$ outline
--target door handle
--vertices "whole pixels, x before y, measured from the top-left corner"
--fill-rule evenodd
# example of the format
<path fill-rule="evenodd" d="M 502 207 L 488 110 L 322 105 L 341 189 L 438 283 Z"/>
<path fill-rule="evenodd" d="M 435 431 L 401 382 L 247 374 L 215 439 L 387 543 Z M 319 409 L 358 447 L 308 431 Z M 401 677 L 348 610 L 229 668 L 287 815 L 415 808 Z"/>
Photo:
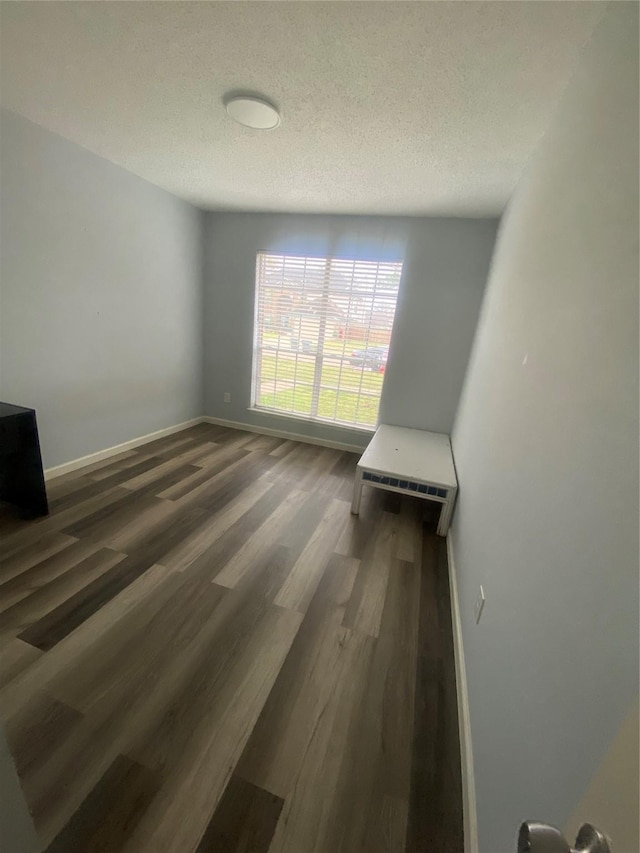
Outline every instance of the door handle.
<path fill-rule="evenodd" d="M 582 825 L 576 838 L 575 847 L 571 847 L 557 827 L 534 821 L 526 821 L 520 826 L 517 849 L 518 853 L 613 853 L 612 849 L 608 840 L 598 829 L 588 823 Z"/>

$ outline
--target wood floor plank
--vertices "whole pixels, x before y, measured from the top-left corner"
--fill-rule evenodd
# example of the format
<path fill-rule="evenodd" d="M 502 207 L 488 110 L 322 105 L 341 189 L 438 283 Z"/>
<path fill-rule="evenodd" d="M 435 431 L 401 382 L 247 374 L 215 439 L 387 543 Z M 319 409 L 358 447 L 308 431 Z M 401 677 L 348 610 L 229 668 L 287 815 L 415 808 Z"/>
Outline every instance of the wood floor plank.
<path fill-rule="evenodd" d="M 347 739 L 340 776 L 334 788 L 334 820 L 326 837 L 328 848 L 343 851 L 359 851 L 363 853 L 404 849 L 409 795 L 412 736 L 412 721 L 410 713 L 398 714 L 398 708 L 411 706 L 415 684 L 415 645 L 418 615 L 419 570 L 411 564 L 399 564 L 389 579 L 388 593 L 379 637 L 376 641 L 361 698 L 361 712 L 352 718 L 350 733 Z M 389 808 L 394 805 L 393 820 L 389 820 Z"/>
<path fill-rule="evenodd" d="M 136 541 L 135 546 L 129 546 L 129 554 L 151 558 L 154 563 L 159 563 L 166 552 L 176 547 L 188 539 L 194 531 L 198 529 L 207 513 L 200 507 L 185 505 L 177 507 L 171 518 L 171 523 L 160 527 L 151 529 L 145 536 Z"/>
<path fill-rule="evenodd" d="M 53 745 L 64 741 L 68 735 L 82 718 L 82 714 L 53 698 L 43 695 L 41 701 L 29 705 L 23 713 L 20 729 L 8 729 L 8 736 L 17 771 L 21 777 L 26 777 L 41 760 L 43 750 L 51 750 Z"/>
<path fill-rule="evenodd" d="M 157 496 L 160 498 L 173 501 L 178 499 L 184 497 L 198 488 L 209 483 L 212 476 L 216 473 L 223 472 L 227 466 L 226 460 L 220 460 L 218 467 L 212 463 L 209 470 L 203 466 L 195 466 L 196 470 L 183 479 L 178 484 L 173 484 L 165 489 L 156 491 Z M 243 452 L 238 452 L 234 461 L 238 461 L 247 455 Z"/>
<path fill-rule="evenodd" d="M 350 508 L 347 503 L 337 500 L 332 500 L 328 509 L 324 515 L 309 542 L 293 567 L 282 588 L 274 600 L 277 605 L 291 609 L 305 611 L 318 585 L 328 557 L 333 551 L 350 514 Z"/>
<path fill-rule="evenodd" d="M 195 467 L 205 468 L 209 467 L 225 453 L 225 445 L 219 443 L 214 441 L 206 441 L 198 445 L 197 449 L 190 458 L 190 464 L 197 466 Z"/>
<path fill-rule="evenodd" d="M 17 677 L 43 654 L 41 651 L 17 638 L 16 638 L 4 644 L 0 658 L 0 689 L 4 687 Z"/>
<path fill-rule="evenodd" d="M 257 433 L 244 431 L 239 429 L 233 429 L 225 439 L 225 442 L 228 447 L 245 447 L 255 440 L 256 434 Z"/>
<path fill-rule="evenodd" d="M 398 522 L 395 515 L 383 511 L 376 530 L 363 554 L 359 573 L 349 605 L 345 614 L 344 623 L 345 627 L 374 636 L 378 636 L 386 595 L 389 574 L 393 567 L 393 556 L 397 548 Z"/>
<path fill-rule="evenodd" d="M 314 490 L 318 489 L 330 474 L 333 467 L 339 458 L 340 452 L 331 448 L 318 448 L 318 452 L 313 455 L 310 460 L 307 471 L 299 480 L 298 487 L 304 490 Z"/>
<path fill-rule="evenodd" d="M 163 471 L 162 475 L 152 478 L 145 484 L 137 488 L 138 493 L 145 493 L 151 495 L 157 495 L 162 492 L 177 485 L 186 480 L 195 472 L 201 470 L 197 466 L 190 464 L 183 464 L 179 466 L 173 466 Z M 128 488 L 126 481 L 122 488 Z"/>
<path fill-rule="evenodd" d="M 334 450 L 327 457 L 327 463 L 320 472 L 312 486 L 313 490 L 327 493 L 344 500 L 351 500 L 351 489 L 355 472 L 355 467 L 358 457 L 352 453 Z M 348 487 L 345 494 L 344 486 Z"/>
<path fill-rule="evenodd" d="M 205 716 L 212 710 L 212 703 L 220 688 L 230 676 L 239 654 L 250 640 L 252 628 L 266 613 L 266 603 L 254 597 L 243 596 L 208 582 L 195 574 L 178 575 L 181 586 L 166 612 L 169 618 L 184 609 L 184 591 L 192 597 L 193 619 L 182 614 L 178 632 L 169 624 L 151 649 L 144 665 L 146 670 L 156 670 L 155 680 L 162 679 L 159 688 L 154 688 L 159 700 L 150 725 L 140 730 L 129 747 L 129 752 L 148 767 L 170 767 L 180 761 L 183 752 L 194 737 L 198 737 Z M 144 658 L 144 649 L 148 644 L 145 636 L 141 650 L 131 665 L 139 670 L 131 679 L 137 697 L 141 670 L 135 660 Z M 189 703 L 184 702 L 185 691 L 192 697 Z M 117 690 L 121 690 L 122 678 L 118 677 Z M 165 653 L 168 662 L 161 666 Z M 160 643 L 160 655 L 154 648 Z M 167 636 L 172 639 L 169 646 Z"/>
<path fill-rule="evenodd" d="M 287 494 L 287 487 L 276 483 L 272 488 L 276 490 L 277 499 L 270 502 L 272 513 L 263 515 L 261 524 L 252 533 L 243 526 L 236 532 L 236 537 L 229 549 L 224 554 L 218 545 L 215 551 L 216 563 L 219 570 L 213 575 L 213 579 L 217 584 L 230 588 L 235 588 L 255 565 L 261 554 L 270 550 L 279 539 L 296 514 L 301 502 L 302 492 L 291 491 Z M 241 524 L 242 518 L 237 524 Z"/>
<path fill-rule="evenodd" d="M 197 731 L 186 746 L 178 762 L 141 822 L 140 829 L 126 849 L 131 851 L 143 849 L 162 851 L 193 849 L 199 841 L 221 796 L 298 631 L 301 618 L 299 614 L 271 606 L 255 625 L 251 636 L 240 647 L 226 678 L 218 685 L 208 704 L 208 710 Z M 189 822 L 181 818 L 186 812 L 190 815 Z"/>
<path fill-rule="evenodd" d="M 194 465 L 201 465 L 200 459 L 208 457 L 210 453 L 221 449 L 222 445 L 203 436 L 204 437 L 194 437 L 191 445 L 179 449 L 169 454 L 165 454 L 169 461 L 174 461 L 177 465 L 188 463 Z"/>
<path fill-rule="evenodd" d="M 232 494 L 243 488 L 250 483 L 254 483 L 275 464 L 276 459 L 260 451 L 250 453 L 235 466 L 232 472 L 230 467 L 227 473 L 214 478 L 215 483 L 213 489 L 206 489 L 197 494 L 196 504 L 210 511 L 218 511 L 221 497 L 231 488 Z M 193 499 L 189 496 L 182 500 L 187 502 Z"/>
<path fill-rule="evenodd" d="M 269 454 L 278 458 L 283 458 L 291 453 L 298 445 L 296 442 L 288 440 L 284 440 L 280 445 L 271 450 Z"/>
<path fill-rule="evenodd" d="M 405 800 L 383 795 L 381 808 L 372 815 L 365 843 L 365 850 L 371 853 L 394 853 L 402 849 L 406 835 L 408 816 L 408 805 Z"/>
<path fill-rule="evenodd" d="M 421 561 L 422 541 L 422 506 L 423 502 L 403 495 L 402 508 L 398 518 L 398 534 L 396 540 L 396 547 L 395 556 L 399 559 L 409 563 Z"/>
<path fill-rule="evenodd" d="M 133 466 L 115 471 L 99 482 L 91 481 L 81 488 L 58 499 L 53 502 L 51 508 L 55 512 L 59 512 L 87 499 L 101 494 L 108 488 L 119 485 L 144 472 L 155 469 L 163 460 L 159 457 L 140 458 Z"/>
<path fill-rule="evenodd" d="M 139 694 L 157 688 L 159 682 L 167 676 L 162 667 L 169 661 L 171 666 L 192 643 L 204 643 L 206 639 L 205 623 L 208 631 L 215 631 L 220 615 L 216 609 L 223 597 L 222 592 L 196 576 L 179 575 L 165 570 L 153 586 L 154 596 L 134 601 L 127 614 L 97 639 L 97 648 L 94 654 L 82 656 L 71 670 L 63 671 L 52 682 L 50 690 L 74 707 L 86 713 L 104 709 L 107 705 L 115 707 L 123 701 L 127 701 L 132 709 Z"/>
<path fill-rule="evenodd" d="M 190 429 L 166 436 L 144 444 L 137 448 L 137 452 L 142 453 L 148 456 L 161 456 L 165 454 L 172 454 L 183 452 L 185 448 L 193 447 L 196 437 Z"/>
<path fill-rule="evenodd" d="M 158 464 L 140 473 L 133 473 L 131 477 L 121 481 L 124 488 L 135 490 L 161 481 L 167 474 L 171 474 L 178 468 L 190 474 L 196 473 L 198 469 L 191 463 L 192 459 L 202 455 L 203 447 L 197 444 L 193 446 L 189 445 L 188 449 L 183 452 L 179 452 L 174 456 L 159 460 Z M 128 471 L 135 471 L 135 466 Z"/>
<path fill-rule="evenodd" d="M 145 456 L 144 452 L 141 453 L 140 449 L 133 449 L 100 461 L 82 468 L 82 474 L 92 480 L 101 480 L 111 476 L 111 474 L 134 465 Z M 57 483 L 58 477 L 52 483 Z"/>
<path fill-rule="evenodd" d="M 210 432 L 208 433 L 212 436 L 211 440 L 223 444 L 227 443 L 239 432 L 231 428 L 217 424 L 209 424 L 205 425 L 202 425 L 198 428 L 202 429 L 206 427 Z M 242 432 L 243 436 L 245 433 L 243 430 Z"/>
<path fill-rule="evenodd" d="M 90 538 L 95 542 L 100 542 L 102 538 L 112 534 L 120 529 L 130 519 L 132 507 L 144 508 L 145 503 L 140 503 L 140 496 L 120 487 L 117 499 L 99 507 L 94 511 L 87 512 L 77 519 L 70 525 L 64 528 L 64 532 L 77 538 Z M 153 502 L 145 496 L 147 505 Z"/>
<path fill-rule="evenodd" d="M 0 543 L 2 547 L 0 555 L 5 558 L 9 556 L 25 544 L 35 540 L 34 531 L 37 521 L 33 519 L 24 519 L 16 507 L 0 501 Z"/>
<path fill-rule="evenodd" d="M 248 451 L 261 450 L 270 453 L 280 447 L 284 443 L 284 439 L 277 437 L 258 434 L 255 433 L 252 440 L 243 445 Z"/>
<path fill-rule="evenodd" d="M 193 504 L 202 508 L 210 515 L 214 516 L 219 512 L 227 507 L 229 503 L 248 488 L 260 487 L 267 479 L 261 476 L 263 472 L 274 460 L 268 460 L 261 452 L 256 452 L 254 460 L 243 460 L 235 469 L 231 475 L 220 478 L 214 478 L 215 484 L 213 488 L 197 495 L 195 501 L 188 495 L 178 501 L 186 505 Z"/>
<path fill-rule="evenodd" d="M 112 481 L 117 472 L 111 472 L 107 478 L 106 476 L 103 485 L 88 477 L 79 478 L 76 484 L 76 488 L 72 490 L 60 490 L 57 495 L 50 500 L 49 504 L 50 514 L 49 518 L 59 516 L 65 511 L 77 506 L 93 498 L 99 497 L 103 494 L 111 487 L 119 485 L 119 483 Z M 139 465 L 139 459 L 136 459 L 136 465 Z"/>
<path fill-rule="evenodd" d="M 284 799 L 293 791 L 301 763 L 326 714 L 327 706 L 334 701 L 338 683 L 343 675 L 345 657 L 350 658 L 352 634 L 341 625 L 358 567 L 358 561 L 334 555 L 328 564 L 288 656 L 238 765 L 237 772 L 245 779 Z"/>
<path fill-rule="evenodd" d="M 358 516 L 351 515 L 347 522 L 336 547 L 336 552 L 345 556 L 350 556 L 361 559 L 375 534 L 382 517 L 383 507 L 383 492 L 376 489 L 365 489 L 363 493 L 361 510 Z M 351 491 L 348 498 L 351 499 Z"/>
<path fill-rule="evenodd" d="M 209 450 L 201 455 L 197 460 L 197 464 L 202 468 L 206 468 L 213 475 L 223 470 L 225 466 L 248 456 L 250 452 L 245 445 L 239 447 L 222 443 L 216 443 L 211 445 Z"/>
<path fill-rule="evenodd" d="M 395 560 L 390 575 L 382 621 L 370 681 L 371 699 L 370 708 L 375 698 L 380 710 L 380 738 L 384 748 L 378 768 L 380 787 L 389 796 L 408 802 L 410 789 L 410 767 L 413 739 L 413 719 L 411 713 L 399 717 L 392 711 L 389 701 L 392 697 L 404 707 L 410 707 L 414 698 L 416 686 L 417 644 L 420 616 L 420 589 L 421 565 Z"/>
<path fill-rule="evenodd" d="M 275 544 L 266 547 L 259 552 L 250 570 L 244 573 L 239 578 L 235 588 L 241 591 L 250 591 L 252 595 L 259 596 L 272 603 L 290 572 L 295 561 L 291 549 L 283 545 Z"/>
<path fill-rule="evenodd" d="M 332 475 L 341 477 L 347 486 L 352 487 L 357 464 L 361 455 L 350 451 L 342 451 L 331 471 Z"/>
<path fill-rule="evenodd" d="M 162 529 L 169 524 L 175 513 L 175 506 L 170 502 L 162 500 L 154 496 L 141 496 L 136 505 L 137 509 L 136 513 L 128 513 L 114 526 L 110 526 L 101 536 L 94 532 L 89 540 L 103 547 L 109 547 L 117 551 L 128 553 L 133 549 L 138 548 L 143 541 L 157 530 Z"/>
<path fill-rule="evenodd" d="M 197 471 L 185 478 L 181 482 L 156 493 L 160 498 L 176 501 L 183 499 L 183 503 L 197 499 L 200 495 L 208 493 L 229 483 L 230 473 L 237 469 L 241 469 L 240 463 L 250 455 L 243 449 L 232 449 L 228 451 L 224 448 L 213 452 L 207 457 L 200 459 Z M 213 480 L 218 475 L 218 481 Z"/>
<path fill-rule="evenodd" d="M 46 533 L 55 532 L 63 532 L 65 528 L 75 524 L 89 515 L 120 501 L 131 494 L 119 486 L 107 488 L 99 494 L 79 501 L 72 506 L 62 511 L 53 510 L 49 516 L 33 521 L 25 527 L 21 527 L 13 534 L 8 537 L 3 544 L 3 554 L 7 556 L 39 538 Z"/>
<path fill-rule="evenodd" d="M 268 479 L 274 481 L 281 477 L 297 480 L 307 472 L 307 462 L 309 458 L 309 446 L 301 443 L 294 443 L 293 446 L 287 454 L 283 455 L 274 455 L 275 462 L 268 472 Z"/>
<path fill-rule="evenodd" d="M 198 846 L 196 853 L 218 853 L 222 850 L 226 853 L 268 853 L 269 848 L 284 801 L 236 776 L 232 776 L 221 800 Z"/>
<path fill-rule="evenodd" d="M 374 642 L 371 638 L 348 631 L 341 641 L 341 654 L 337 667 L 333 689 L 323 697 L 322 712 L 299 760 L 294 762 L 296 769 L 270 849 L 270 853 L 297 853 L 302 850 L 323 853 L 333 849 L 328 839 L 334 827 L 333 809 L 327 805 L 333 802 L 335 788 L 340 777 L 343 753 L 347 744 L 352 720 L 360 708 L 367 670 Z"/>
<path fill-rule="evenodd" d="M 96 546 L 93 542 L 85 540 L 72 540 L 70 545 L 58 552 L 33 566 L 29 569 L 0 585 L 0 612 L 8 609 L 37 590 L 47 585 L 70 570 L 97 550 Z"/>
<path fill-rule="evenodd" d="M 18 637 L 43 651 L 48 651 L 90 617 L 150 567 L 148 560 L 138 560 L 103 549 L 105 563 L 110 566 L 96 578 L 38 620 L 20 632 Z"/>
<path fill-rule="evenodd" d="M 377 853 L 384 850 L 404 850 L 411 777 L 410 771 L 413 742 L 413 716 L 411 712 L 416 680 L 416 644 L 419 615 L 420 571 L 418 566 L 398 561 L 390 575 L 380 632 L 373 647 L 357 714 L 352 715 L 349 734 L 343 752 L 340 773 L 332 789 L 332 823 L 325 836 L 326 848 L 347 853 Z M 395 805 L 394 818 L 390 821 L 389 808 Z"/>
<path fill-rule="evenodd" d="M 47 481 L 46 486 L 47 495 L 50 509 L 56 499 L 71 493 L 79 491 L 82 487 L 93 482 L 87 473 L 87 469 L 83 468 L 81 472 L 76 470 Z"/>
<path fill-rule="evenodd" d="M 151 802 L 159 784 L 158 776 L 124 756 L 118 756 L 100 781 L 83 802 L 67 824 L 47 848 L 46 853 L 68 853 L 72 850 L 81 850 L 85 853 L 119 853 L 135 829 L 144 812 Z"/>
<path fill-rule="evenodd" d="M 235 587 L 242 590 L 250 590 L 252 594 L 261 596 L 270 602 L 274 600 L 312 536 L 327 508 L 330 500 L 326 497 L 307 493 L 284 530 L 274 530 L 270 527 L 256 533 L 257 538 L 253 543 L 255 547 L 247 568 L 241 572 L 239 565 L 235 567 L 238 574 Z M 243 562 L 247 565 L 247 552 L 243 548 L 235 557 L 244 553 Z"/>
<path fill-rule="evenodd" d="M 407 850 L 437 849 L 447 853 L 452 853 L 463 848 L 461 779 L 457 708 L 449 594 L 445 549 L 434 534 L 424 536 L 419 633 L 417 649 L 418 661 L 414 719 L 414 740 L 412 754 L 412 779 L 407 838 Z"/>
<path fill-rule="evenodd" d="M 276 484 L 263 494 L 250 508 L 222 533 L 220 537 L 201 554 L 193 565 L 194 571 L 206 566 L 212 580 L 221 575 L 221 569 L 241 550 L 245 548 L 245 541 L 252 541 L 254 532 L 265 524 L 277 526 L 277 518 L 288 511 L 295 499 L 289 484 Z M 230 585 L 222 582 L 223 587 Z"/>
<path fill-rule="evenodd" d="M 114 599 L 104 605 L 89 621 L 84 623 L 45 654 L 10 683 L 0 693 L 0 715 L 7 724 L 14 721 L 19 725 L 21 712 L 40 692 L 49 690 L 56 681 L 65 676 L 76 686 L 81 679 L 76 674 L 88 660 L 87 669 L 95 672 L 97 662 L 103 659 L 105 647 L 115 646 L 114 638 L 128 636 L 123 629 L 129 619 L 135 619 L 138 611 L 156 603 L 159 593 L 173 573 L 161 566 L 153 566 Z"/>
<path fill-rule="evenodd" d="M 166 552 L 188 538 L 200 525 L 204 517 L 204 511 L 198 507 L 187 506 L 176 508 L 171 517 L 171 522 L 149 526 L 139 532 L 140 536 L 134 536 L 127 545 L 127 552 L 130 557 L 148 565 L 157 564 Z M 128 516 L 127 509 L 122 506 L 114 507 L 114 511 L 108 519 L 100 519 L 89 524 L 84 534 L 98 541 L 106 541 L 107 536 L 112 537 L 115 532 L 117 540 L 118 531 L 122 530 Z M 130 493 L 134 500 L 137 493 Z"/>
<path fill-rule="evenodd" d="M 53 613 L 59 613 L 61 609 L 65 611 L 75 596 L 81 596 L 91 583 L 98 582 L 114 567 L 126 559 L 126 555 L 106 549 L 99 549 L 47 584 L 38 588 L 0 614 L 0 635 L 3 639 L 9 634 L 13 633 L 43 651 L 49 650 L 39 643 L 33 642 L 32 638 L 39 635 L 39 629 L 34 626 L 44 626 Z"/>
<path fill-rule="evenodd" d="M 57 669 L 48 683 L 49 693 L 83 714 L 83 720 L 63 742 L 42 750 L 38 764 L 21 779 L 37 828 L 45 840 L 50 841 L 68 821 L 119 753 L 130 753 L 138 740 L 154 729 L 154 721 L 162 719 L 167 703 L 177 694 L 181 697 L 194 666 L 203 664 L 198 653 L 207 640 L 200 629 L 215 633 L 216 623 L 210 616 L 225 592 L 207 583 L 195 586 L 197 579 L 165 573 L 164 582 L 157 588 L 163 602 L 138 600 L 124 625 L 114 625 L 103 640 L 98 639 L 96 657 L 80 652 L 73 673 L 67 668 Z M 19 735 L 38 708 L 48 701 L 37 688 L 27 703 L 7 721 L 7 735 L 11 740 Z M 179 595 L 180 589 L 189 591 L 187 595 Z"/>
<path fill-rule="evenodd" d="M 162 559 L 162 564 L 177 571 L 183 571 L 187 568 L 210 547 L 257 502 L 272 488 L 272 484 L 264 481 L 251 485 L 232 498 L 218 514 L 208 514 L 200 527 L 176 547 L 168 551 Z"/>
<path fill-rule="evenodd" d="M 216 424 L 204 422 L 192 426 L 180 432 L 180 435 L 189 437 L 198 441 L 217 442 L 222 435 L 229 431 L 227 429 Z"/>
<path fill-rule="evenodd" d="M 252 470 L 258 460 L 250 453 L 240 448 L 226 448 L 222 449 L 225 455 L 205 468 L 197 472 L 182 483 L 183 488 L 177 487 L 158 492 L 158 496 L 169 499 L 179 501 L 183 504 L 204 503 L 233 482 L 238 482 L 239 478 L 245 477 L 243 482 L 247 482 L 246 473 Z"/>
<path fill-rule="evenodd" d="M 0 559 L 0 580 L 4 583 L 22 574 L 35 565 L 64 549 L 75 541 L 74 537 L 57 532 L 45 532 L 42 536 L 33 542 L 25 545 L 16 552 L 9 556 L 5 556 Z"/>

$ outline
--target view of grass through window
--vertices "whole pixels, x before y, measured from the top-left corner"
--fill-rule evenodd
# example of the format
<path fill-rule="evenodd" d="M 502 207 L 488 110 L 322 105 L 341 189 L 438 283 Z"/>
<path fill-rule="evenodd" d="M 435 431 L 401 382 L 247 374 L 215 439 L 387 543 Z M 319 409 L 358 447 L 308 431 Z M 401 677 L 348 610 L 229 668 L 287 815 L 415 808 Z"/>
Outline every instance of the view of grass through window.
<path fill-rule="evenodd" d="M 292 256 L 259 252 L 257 260 L 256 289 L 256 315 L 253 384 L 253 405 L 258 408 L 346 425 L 373 428 L 376 424 L 403 262 Z"/>

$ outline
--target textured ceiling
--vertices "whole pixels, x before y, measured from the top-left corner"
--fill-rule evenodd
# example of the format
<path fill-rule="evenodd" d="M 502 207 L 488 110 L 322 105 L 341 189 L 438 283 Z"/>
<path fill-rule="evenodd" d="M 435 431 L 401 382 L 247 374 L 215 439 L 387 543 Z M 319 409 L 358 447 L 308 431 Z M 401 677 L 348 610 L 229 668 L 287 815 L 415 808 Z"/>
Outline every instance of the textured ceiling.
<path fill-rule="evenodd" d="M 577 49 L 590 35 L 603 7 L 597 2 L 3 2 L 1 10 L 1 104 L 176 194 L 209 209 L 484 216 L 500 213 L 547 123 L 576 58 Z M 282 124 L 276 131 L 243 129 L 227 117 L 220 99 L 229 90 L 260 91 L 281 108 Z"/>

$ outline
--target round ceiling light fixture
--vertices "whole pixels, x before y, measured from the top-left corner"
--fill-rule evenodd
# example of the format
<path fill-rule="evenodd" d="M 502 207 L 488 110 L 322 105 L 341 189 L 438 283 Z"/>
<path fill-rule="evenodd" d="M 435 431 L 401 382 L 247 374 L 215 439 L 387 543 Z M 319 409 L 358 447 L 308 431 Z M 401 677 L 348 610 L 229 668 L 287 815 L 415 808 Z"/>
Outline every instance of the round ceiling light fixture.
<path fill-rule="evenodd" d="M 243 126 L 263 130 L 276 128 L 280 123 L 280 116 L 275 106 L 263 98 L 251 95 L 234 95 L 225 98 L 224 102 L 228 115 Z"/>

